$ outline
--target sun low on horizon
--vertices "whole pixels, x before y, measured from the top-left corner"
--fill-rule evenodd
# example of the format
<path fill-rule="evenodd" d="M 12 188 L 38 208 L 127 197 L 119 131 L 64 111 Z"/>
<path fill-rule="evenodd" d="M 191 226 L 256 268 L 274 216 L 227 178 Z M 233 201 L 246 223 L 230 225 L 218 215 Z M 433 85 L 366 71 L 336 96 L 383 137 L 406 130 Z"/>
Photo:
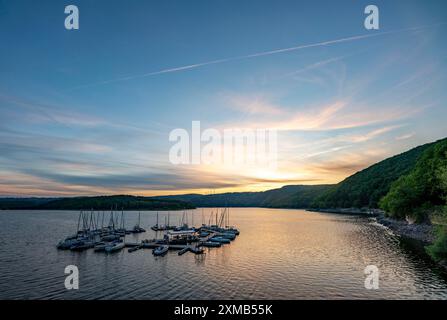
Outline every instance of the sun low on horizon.
<path fill-rule="evenodd" d="M 150 196 L 183 194 L 263 191 L 289 185 L 334 184 L 375 163 L 418 146 L 447 137 L 446 79 L 447 61 L 447 45 L 445 41 L 447 4 L 439 0 L 424 5 L 419 1 L 374 1 L 380 12 L 380 28 L 371 31 L 364 27 L 366 1 L 317 1 L 304 4 L 296 1 L 257 1 L 255 7 L 248 2 L 232 1 L 219 2 L 217 7 L 205 1 L 169 3 L 161 2 L 129 2 L 123 11 L 119 2 L 108 2 L 106 11 L 102 1 L 79 1 L 79 27 L 76 31 L 64 28 L 65 12 L 47 0 L 36 3 L 0 2 L 0 108 L 0 197 L 46 197 L 125 194 Z M 208 134 L 222 138 L 222 156 L 229 150 L 224 137 L 227 130 L 240 130 L 254 134 L 275 131 L 275 163 L 250 163 L 206 162 L 203 155 Z M 183 163 L 172 162 L 172 149 L 178 141 L 175 132 L 186 133 L 188 155 Z M 249 157 L 256 151 L 243 149 L 245 155 Z M 241 153 L 233 150 L 233 158 Z"/>

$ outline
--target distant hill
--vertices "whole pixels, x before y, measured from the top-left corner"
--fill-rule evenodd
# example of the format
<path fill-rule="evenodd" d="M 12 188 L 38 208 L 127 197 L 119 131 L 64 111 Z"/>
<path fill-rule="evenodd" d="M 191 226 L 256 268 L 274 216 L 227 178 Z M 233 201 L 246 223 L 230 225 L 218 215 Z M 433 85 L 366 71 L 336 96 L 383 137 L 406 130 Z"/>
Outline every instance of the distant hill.
<path fill-rule="evenodd" d="M 331 187 L 331 185 L 289 185 L 281 188 L 260 192 L 249 192 L 227 193 L 206 195 L 194 194 L 179 195 L 155 197 L 153 199 L 166 199 L 186 201 L 198 207 L 221 207 L 225 206 L 236 207 L 260 207 L 283 208 L 308 208 L 316 198 Z"/>
<path fill-rule="evenodd" d="M 19 210 L 24 209 L 22 210 L 28 209 L 42 205 L 43 205 L 48 202 L 55 200 L 57 200 L 57 198 L 34 198 L 36 197 L 30 198 L 13 198 L 7 197 L 9 198 L 0 198 L 0 210 L 4 209 L 11 210 Z"/>
<path fill-rule="evenodd" d="M 125 195 L 118 195 L 114 196 L 81 197 L 67 198 L 6 198 L 0 199 L 0 209 L 7 209 L 12 210 L 16 209 L 31 210 L 109 210 L 113 207 L 122 210 L 168 210 L 191 209 L 195 207 L 190 203 L 176 200 L 165 200 Z"/>

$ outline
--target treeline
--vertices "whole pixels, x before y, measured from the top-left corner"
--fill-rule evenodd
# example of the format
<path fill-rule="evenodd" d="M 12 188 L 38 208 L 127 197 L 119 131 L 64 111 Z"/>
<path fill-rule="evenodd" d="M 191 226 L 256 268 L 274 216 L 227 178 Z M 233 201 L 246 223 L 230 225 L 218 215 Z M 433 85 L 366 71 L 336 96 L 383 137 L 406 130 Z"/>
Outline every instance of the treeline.
<path fill-rule="evenodd" d="M 380 202 L 380 207 L 385 210 L 387 215 L 396 218 L 410 218 L 417 222 L 429 221 L 437 224 L 437 234 L 435 243 L 427 248 L 432 257 L 438 260 L 442 260 L 447 261 L 447 140 L 442 140 L 429 147 L 422 155 L 412 170 L 407 174 L 402 176 L 392 184 L 389 192 L 384 196 Z"/>
<path fill-rule="evenodd" d="M 34 197 L 30 198 L 0 198 L 0 210 L 25 210 L 37 207 L 42 205 L 46 203 L 58 199 L 56 198 L 37 198 Z"/>
<path fill-rule="evenodd" d="M 80 197 L 66 198 L 15 198 L 8 198 L 0 199 L 0 209 L 19 210 L 17 209 L 28 210 L 111 210 L 111 208 L 121 210 L 170 210 L 191 209 L 196 208 L 191 203 L 177 200 L 170 200 L 154 199 L 150 197 L 146 197 L 123 195 L 117 195 L 114 196 Z"/>
<path fill-rule="evenodd" d="M 422 221 L 427 220 L 429 214 L 433 208 L 437 208 L 445 206 L 447 197 L 447 140 L 443 140 L 433 145 L 424 152 L 411 171 L 407 174 L 400 177 L 392 184 L 389 192 L 384 196 L 380 202 L 380 207 L 384 209 L 391 217 L 401 218 L 410 217 L 417 221 Z"/>

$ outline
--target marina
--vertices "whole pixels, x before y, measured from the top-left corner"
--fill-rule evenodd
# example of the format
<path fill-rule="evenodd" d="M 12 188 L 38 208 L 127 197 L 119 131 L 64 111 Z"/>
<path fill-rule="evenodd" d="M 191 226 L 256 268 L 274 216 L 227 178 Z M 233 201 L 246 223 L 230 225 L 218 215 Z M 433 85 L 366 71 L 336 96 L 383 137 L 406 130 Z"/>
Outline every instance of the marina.
<path fill-rule="evenodd" d="M 165 215 L 165 224 L 159 224 L 159 212 L 156 213 L 156 224 L 149 228 L 156 232 L 157 238 L 149 239 L 144 239 L 139 242 L 132 242 L 126 241 L 126 235 L 143 233 L 147 231 L 140 226 L 141 220 L 141 212 L 138 213 L 138 223 L 131 229 L 126 229 L 124 210 L 119 211 L 110 209 L 107 226 L 104 223 L 107 213 L 95 211 L 80 211 L 78 219 L 76 233 L 65 238 L 57 244 L 57 248 L 61 250 L 82 251 L 92 249 L 97 253 L 105 252 L 109 254 L 128 248 L 129 253 L 144 249 L 152 249 L 153 256 L 163 256 L 170 250 L 178 251 L 179 256 L 189 252 L 195 254 L 204 254 L 204 247 L 211 248 L 217 248 L 231 243 L 239 234 L 239 230 L 230 225 L 230 213 L 229 208 L 211 210 L 207 225 L 202 209 L 202 224 L 199 228 L 194 226 L 194 212 L 190 213 L 191 219 L 191 226 L 189 225 L 188 212 L 184 211 L 179 222 L 180 227 L 170 225 L 170 212 Z"/>

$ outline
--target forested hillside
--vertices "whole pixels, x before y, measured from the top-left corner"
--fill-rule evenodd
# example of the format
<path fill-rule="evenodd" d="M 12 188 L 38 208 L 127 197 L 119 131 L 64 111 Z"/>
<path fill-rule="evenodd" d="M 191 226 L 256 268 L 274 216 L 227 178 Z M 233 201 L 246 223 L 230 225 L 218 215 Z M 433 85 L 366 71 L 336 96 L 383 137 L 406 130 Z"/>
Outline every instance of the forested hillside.
<path fill-rule="evenodd" d="M 358 208 L 365 207 L 374 208 L 378 208 L 380 199 L 387 194 L 390 189 L 392 183 L 404 175 L 410 172 L 423 152 L 433 144 L 425 144 L 403 153 L 384 160 L 369 167 L 347 178 L 341 182 L 335 185 L 322 195 L 316 198 L 316 200 L 311 206 L 321 208 L 349 208 L 353 207 Z"/>

